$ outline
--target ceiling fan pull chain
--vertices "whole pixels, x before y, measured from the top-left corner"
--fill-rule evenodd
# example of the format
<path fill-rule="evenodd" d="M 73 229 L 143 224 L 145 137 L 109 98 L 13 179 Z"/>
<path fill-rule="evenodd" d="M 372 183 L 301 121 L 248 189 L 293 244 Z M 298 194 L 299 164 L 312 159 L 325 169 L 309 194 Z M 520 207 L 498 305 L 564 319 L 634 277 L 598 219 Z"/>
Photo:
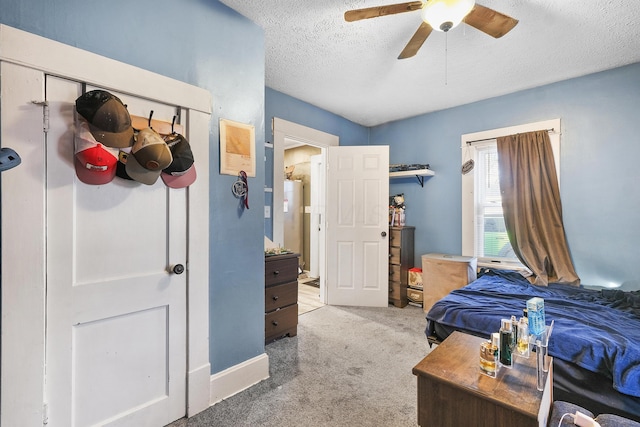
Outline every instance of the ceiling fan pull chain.
<path fill-rule="evenodd" d="M 448 85 L 448 32 L 446 32 L 445 35 L 445 86 Z"/>

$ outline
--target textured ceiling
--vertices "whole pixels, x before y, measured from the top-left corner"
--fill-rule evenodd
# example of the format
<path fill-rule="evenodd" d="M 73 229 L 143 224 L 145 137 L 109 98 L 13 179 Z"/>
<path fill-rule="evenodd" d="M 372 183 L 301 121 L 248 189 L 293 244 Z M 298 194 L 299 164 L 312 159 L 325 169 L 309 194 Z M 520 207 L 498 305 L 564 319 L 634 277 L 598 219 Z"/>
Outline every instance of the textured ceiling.
<path fill-rule="evenodd" d="M 325 0 L 311 1 L 289 0 L 219 0 L 265 29 L 266 86 L 366 126 L 372 126 L 547 84 L 640 61 L 640 0 L 480 0 L 480 4 L 518 19 L 518 25 L 502 38 L 494 39 L 464 23 L 447 33 L 433 31 L 415 57 L 399 60 L 398 56 L 420 24 L 420 12 L 416 11 L 347 23 L 343 17 L 346 10 L 398 3 L 391 0 Z"/>

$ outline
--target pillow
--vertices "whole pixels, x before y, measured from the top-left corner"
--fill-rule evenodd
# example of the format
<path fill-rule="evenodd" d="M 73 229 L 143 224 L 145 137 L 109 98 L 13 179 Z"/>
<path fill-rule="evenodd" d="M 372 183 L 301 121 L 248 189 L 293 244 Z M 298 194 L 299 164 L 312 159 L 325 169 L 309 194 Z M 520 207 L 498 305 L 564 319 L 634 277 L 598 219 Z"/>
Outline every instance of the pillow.
<path fill-rule="evenodd" d="M 609 414 L 601 414 L 594 419 L 602 427 L 640 427 L 640 423 L 617 415 Z"/>

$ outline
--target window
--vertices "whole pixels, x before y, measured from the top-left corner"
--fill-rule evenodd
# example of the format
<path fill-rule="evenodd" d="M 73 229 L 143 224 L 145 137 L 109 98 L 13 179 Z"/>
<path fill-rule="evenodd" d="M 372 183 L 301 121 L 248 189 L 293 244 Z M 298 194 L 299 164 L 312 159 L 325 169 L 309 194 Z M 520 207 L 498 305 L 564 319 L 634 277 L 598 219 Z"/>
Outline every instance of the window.
<path fill-rule="evenodd" d="M 560 119 L 542 122 L 463 135 L 461 149 L 463 163 L 470 159 L 474 160 L 474 168 L 466 174 L 462 174 L 462 255 L 478 257 L 478 265 L 519 269 L 525 268 L 516 257 L 507 235 L 502 208 L 499 180 L 497 145 L 496 137 L 544 129 L 554 129 L 549 134 L 553 148 L 558 178 L 560 161 L 559 152 Z"/>
<path fill-rule="evenodd" d="M 518 262 L 508 238 L 504 219 L 499 181 L 498 158 L 496 139 L 490 143 L 476 148 L 476 160 L 475 165 L 477 177 L 474 181 L 475 189 L 475 254 L 479 258 L 505 259 L 509 262 Z"/>

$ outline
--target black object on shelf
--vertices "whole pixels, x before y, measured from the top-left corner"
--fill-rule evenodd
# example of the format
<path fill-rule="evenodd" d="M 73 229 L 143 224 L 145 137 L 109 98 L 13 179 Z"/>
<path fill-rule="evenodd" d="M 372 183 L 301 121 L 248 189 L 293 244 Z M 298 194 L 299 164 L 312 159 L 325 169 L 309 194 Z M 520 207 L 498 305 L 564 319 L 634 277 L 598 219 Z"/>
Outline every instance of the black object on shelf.
<path fill-rule="evenodd" d="M 430 168 L 429 164 L 392 164 L 389 168 L 390 173 L 391 172 L 399 172 L 404 171 L 419 170 L 430 169 Z"/>

